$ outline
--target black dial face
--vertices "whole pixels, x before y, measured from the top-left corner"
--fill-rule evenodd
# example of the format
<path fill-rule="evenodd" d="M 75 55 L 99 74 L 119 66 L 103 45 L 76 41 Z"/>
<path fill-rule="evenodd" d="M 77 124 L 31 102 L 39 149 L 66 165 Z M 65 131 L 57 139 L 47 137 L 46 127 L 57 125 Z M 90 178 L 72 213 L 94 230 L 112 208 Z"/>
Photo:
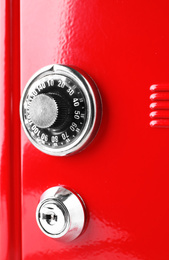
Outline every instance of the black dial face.
<path fill-rule="evenodd" d="M 87 118 L 87 104 L 85 96 L 80 86 L 72 79 L 66 76 L 62 75 L 55 74 L 53 75 L 49 75 L 35 81 L 29 88 L 26 93 L 25 98 L 23 101 L 23 118 L 24 124 L 31 138 L 33 138 L 35 142 L 44 146 L 56 149 L 60 147 L 64 147 L 68 145 L 77 140 L 77 139 L 81 134 L 85 126 Z M 44 99 L 45 104 L 42 103 Z M 51 111 L 53 108 L 53 112 Z"/>

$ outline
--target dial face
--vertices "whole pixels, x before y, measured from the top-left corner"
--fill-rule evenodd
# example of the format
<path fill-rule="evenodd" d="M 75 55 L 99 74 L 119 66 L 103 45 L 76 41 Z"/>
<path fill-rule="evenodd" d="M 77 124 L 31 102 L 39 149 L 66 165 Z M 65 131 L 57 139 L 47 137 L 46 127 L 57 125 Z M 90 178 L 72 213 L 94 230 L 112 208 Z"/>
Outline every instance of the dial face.
<path fill-rule="evenodd" d="M 78 139 L 83 131 L 85 127 L 88 116 L 88 108 L 87 104 L 86 95 L 77 82 L 70 77 L 63 75 L 54 74 L 52 75 L 47 75 L 33 82 L 26 91 L 23 100 L 22 112 L 23 118 L 23 122 L 28 134 L 36 143 L 56 150 L 61 147 L 65 147 L 69 145 Z"/>

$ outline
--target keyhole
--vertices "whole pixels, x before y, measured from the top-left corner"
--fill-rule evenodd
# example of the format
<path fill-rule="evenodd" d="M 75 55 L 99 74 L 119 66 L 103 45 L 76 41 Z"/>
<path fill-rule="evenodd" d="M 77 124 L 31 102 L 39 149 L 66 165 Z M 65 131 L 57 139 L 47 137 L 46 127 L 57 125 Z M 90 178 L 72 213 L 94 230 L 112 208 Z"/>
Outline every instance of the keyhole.
<path fill-rule="evenodd" d="M 56 224 L 58 218 L 57 215 L 56 215 L 52 212 L 50 212 L 46 214 L 43 213 L 42 215 L 42 219 L 46 219 L 46 220 L 49 225 L 53 225 Z"/>

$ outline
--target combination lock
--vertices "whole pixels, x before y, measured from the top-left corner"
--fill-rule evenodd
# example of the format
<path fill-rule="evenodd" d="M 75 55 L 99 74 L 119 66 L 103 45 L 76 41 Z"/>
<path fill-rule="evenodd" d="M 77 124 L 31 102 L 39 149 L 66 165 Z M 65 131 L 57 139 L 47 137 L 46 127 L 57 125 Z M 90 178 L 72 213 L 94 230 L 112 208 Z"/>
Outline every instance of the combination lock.
<path fill-rule="evenodd" d="M 96 134 L 100 124 L 101 118 L 101 100 L 99 92 L 93 80 L 84 72 L 67 66 L 54 64 L 43 68 L 33 75 L 25 87 L 21 100 L 20 109 L 20 113 L 22 125 L 27 136 L 34 146 L 43 152 L 52 155 L 60 156 L 78 152 L 86 147 L 92 140 Z"/>

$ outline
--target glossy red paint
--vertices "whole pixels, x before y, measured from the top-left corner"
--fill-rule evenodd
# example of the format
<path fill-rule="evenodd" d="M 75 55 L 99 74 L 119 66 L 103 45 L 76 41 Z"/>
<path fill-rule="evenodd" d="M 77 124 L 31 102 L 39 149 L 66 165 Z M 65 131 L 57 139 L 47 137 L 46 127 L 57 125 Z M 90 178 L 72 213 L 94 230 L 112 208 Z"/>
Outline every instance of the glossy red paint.
<path fill-rule="evenodd" d="M 160 86 L 166 86 L 169 81 L 169 30 L 169 4 L 167 0 L 143 1 L 126 0 L 112 1 L 67 0 L 63 1 L 34 0 L 21 2 L 21 92 L 30 77 L 40 68 L 53 63 L 58 63 L 76 66 L 87 72 L 94 80 L 98 86 L 102 96 L 103 106 L 103 118 L 100 130 L 92 143 L 83 151 L 76 155 L 65 157 L 54 157 L 42 153 L 32 146 L 22 130 L 21 135 L 21 173 L 16 165 L 13 169 L 10 163 L 19 162 L 19 132 L 14 140 L 8 139 L 11 120 L 17 116 L 19 87 L 15 83 L 15 90 L 12 95 L 17 101 L 13 107 L 14 115 L 10 113 L 10 87 L 8 69 L 10 65 L 9 46 L 9 38 L 2 40 L 1 51 L 8 56 L 2 57 L 5 62 L 1 67 L 0 72 L 4 82 L 1 86 L 3 107 L 1 114 L 2 118 L 1 137 L 1 188 L 2 216 L 3 248 L 0 252 L 0 260 L 13 259 L 22 245 L 22 260 L 80 259 L 141 260 L 169 260 L 169 195 L 168 191 L 169 179 L 168 175 L 169 169 L 168 159 L 169 135 L 168 129 L 158 129 L 150 127 L 150 105 L 153 101 L 149 99 L 152 93 L 149 89 L 152 84 L 166 83 Z M 77 191 L 82 197 L 87 205 L 88 215 L 88 224 L 82 235 L 71 243 L 61 243 L 47 237 L 40 231 L 36 223 L 35 216 L 36 209 L 41 195 L 46 189 L 58 185 L 64 185 Z M 11 186 L 19 201 L 19 172 L 22 177 L 22 240 L 15 246 L 9 229 L 14 221 L 11 217 L 11 201 L 12 195 Z M 9 26 L 6 22 L 4 15 L 7 9 L 4 1 L 0 0 L 4 6 L 1 12 L 3 35 L 8 32 Z M 19 222 L 16 217 L 19 211 L 15 211 L 15 228 L 20 230 Z M 17 70 L 16 75 L 19 75 L 18 65 L 12 63 L 11 67 Z M 16 175 L 16 188 L 12 181 Z M 20 130 L 17 125 L 14 131 Z M 16 230 L 12 236 L 17 236 Z"/>
<path fill-rule="evenodd" d="M 4 260 L 9 259 L 17 260 L 21 259 L 21 187 L 20 182 L 21 178 L 20 171 L 20 124 L 18 108 L 20 97 L 20 42 L 19 1 L 9 1 L 1 0 L 0 3 L 0 76 L 1 82 L 0 89 L 1 93 L 0 98 L 1 105 L 0 106 L 0 117 L 1 121 L 0 136 L 0 259 Z"/>

